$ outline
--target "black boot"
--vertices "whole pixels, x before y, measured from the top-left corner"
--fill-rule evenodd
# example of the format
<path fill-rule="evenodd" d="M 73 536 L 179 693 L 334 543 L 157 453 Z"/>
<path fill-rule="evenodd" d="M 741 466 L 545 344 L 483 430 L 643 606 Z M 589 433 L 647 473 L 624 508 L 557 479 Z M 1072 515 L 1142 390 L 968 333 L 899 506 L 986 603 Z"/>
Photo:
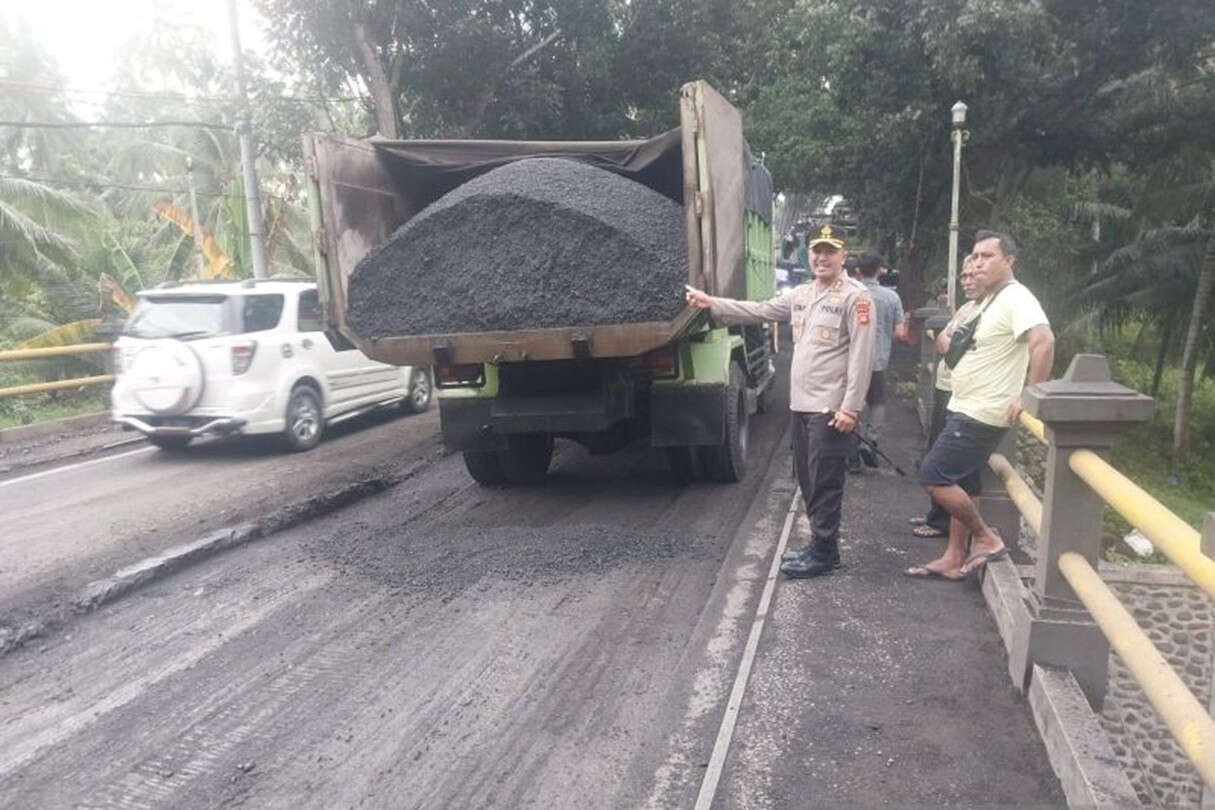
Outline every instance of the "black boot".
<path fill-rule="evenodd" d="M 782 555 L 782 562 L 788 562 L 800 559 L 807 556 L 813 551 L 813 544 L 808 544 L 802 547 L 785 551 Z"/>
<path fill-rule="evenodd" d="M 780 571 L 790 578 L 810 578 L 830 574 L 841 566 L 839 550 L 835 548 L 813 548 L 805 555 L 793 560 L 784 562 L 780 567 Z"/>

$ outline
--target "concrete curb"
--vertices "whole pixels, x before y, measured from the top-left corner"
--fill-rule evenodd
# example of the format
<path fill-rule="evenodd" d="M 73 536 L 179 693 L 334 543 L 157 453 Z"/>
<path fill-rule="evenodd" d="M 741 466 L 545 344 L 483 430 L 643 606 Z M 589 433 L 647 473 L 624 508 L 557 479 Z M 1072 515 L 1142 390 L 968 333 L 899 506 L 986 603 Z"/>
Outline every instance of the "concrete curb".
<path fill-rule="evenodd" d="M 62 432 L 104 425 L 110 421 L 110 412 L 100 412 L 61 419 L 9 428 L 0 429 L 0 444 L 40 438 Z"/>
<path fill-rule="evenodd" d="M 1140 807 L 1140 802 L 1110 744 L 1108 737 L 1074 677 L 1068 670 L 1034 664 L 1030 673 L 1014 672 L 1017 646 L 1023 646 L 1029 622 L 1025 599 L 1028 594 L 1021 580 L 1023 569 L 1005 558 L 986 565 L 982 584 L 982 593 L 1008 654 L 1009 673 L 1015 687 L 1027 694 L 1036 726 L 1046 748 L 1051 766 L 1060 781 L 1069 807 Z"/>
<path fill-rule="evenodd" d="M 1051 764 L 1062 785 L 1069 807 L 1138 807 L 1142 806 L 1104 732 L 1073 675 L 1064 669 L 1034 665 L 1029 692 L 1029 699 L 1035 722 L 1046 746 Z"/>
<path fill-rule="evenodd" d="M 278 508 L 257 520 L 218 530 L 192 542 L 173 547 L 156 556 L 145 559 L 122 569 L 109 577 L 89 583 L 71 604 L 75 614 L 89 613 L 141 587 L 221 552 L 288 529 L 308 521 L 337 511 L 370 496 L 378 494 L 412 477 L 433 461 L 426 459 L 397 472 L 375 475 L 322 494 Z"/>

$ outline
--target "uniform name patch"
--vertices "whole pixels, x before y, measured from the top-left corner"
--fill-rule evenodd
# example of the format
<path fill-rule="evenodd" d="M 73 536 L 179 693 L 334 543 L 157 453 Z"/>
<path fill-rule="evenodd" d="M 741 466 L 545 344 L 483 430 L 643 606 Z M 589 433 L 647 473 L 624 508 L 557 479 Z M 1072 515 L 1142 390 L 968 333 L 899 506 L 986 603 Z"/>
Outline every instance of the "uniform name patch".
<path fill-rule="evenodd" d="M 871 306 L 870 301 L 866 299 L 858 300 L 855 306 L 857 323 L 861 325 L 866 325 L 870 323 L 871 311 Z"/>
<path fill-rule="evenodd" d="M 824 312 L 837 315 L 843 315 L 843 308 L 840 306 L 828 304 L 823 304 L 821 307 Z"/>

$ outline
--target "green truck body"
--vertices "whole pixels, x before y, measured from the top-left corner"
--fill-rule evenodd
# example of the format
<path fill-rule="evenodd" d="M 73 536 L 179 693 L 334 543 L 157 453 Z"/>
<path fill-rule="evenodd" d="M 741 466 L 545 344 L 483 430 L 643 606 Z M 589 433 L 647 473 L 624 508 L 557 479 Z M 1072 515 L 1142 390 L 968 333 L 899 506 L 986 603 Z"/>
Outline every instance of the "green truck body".
<path fill-rule="evenodd" d="M 685 210 L 689 284 L 729 297 L 763 300 L 775 294 L 772 252 L 770 175 L 745 144 L 739 113 L 706 83 L 693 82 L 680 89 L 681 127 L 650 140 L 613 142 L 358 141 L 317 134 L 305 138 L 311 181 L 310 205 L 317 269 L 327 326 L 376 360 L 401 365 L 434 365 L 444 442 L 463 454 L 470 473 L 481 483 L 534 482 L 546 475 L 555 437 L 577 441 L 594 453 L 610 453 L 641 439 L 663 449 L 680 478 L 737 481 L 745 475 L 749 419 L 772 398 L 774 334 L 770 326 L 714 327 L 706 313 L 687 308 L 671 321 L 494 332 L 362 337 L 349 326 L 345 317 L 347 281 L 358 260 L 451 186 L 451 176 L 467 179 L 504 161 L 541 156 L 597 161 L 680 200 Z M 672 193 L 672 177 L 683 182 Z"/>

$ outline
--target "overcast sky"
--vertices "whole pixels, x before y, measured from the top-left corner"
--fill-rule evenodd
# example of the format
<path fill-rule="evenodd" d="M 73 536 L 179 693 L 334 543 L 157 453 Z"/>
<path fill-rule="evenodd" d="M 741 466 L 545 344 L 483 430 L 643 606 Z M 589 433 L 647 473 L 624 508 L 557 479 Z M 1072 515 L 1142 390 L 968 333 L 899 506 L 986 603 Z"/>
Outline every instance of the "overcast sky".
<path fill-rule="evenodd" d="M 0 11 L 8 19 L 23 17 L 30 25 L 33 35 L 44 44 L 57 61 L 67 83 L 74 88 L 94 89 L 104 87 L 113 73 L 116 52 L 127 42 L 134 31 L 146 29 L 157 19 L 200 25 L 210 32 L 216 56 L 226 64 L 231 60 L 230 34 L 227 0 L 85 0 L 2 0 Z M 236 0 L 242 47 L 247 51 L 259 52 L 263 47 L 262 29 L 265 23 L 247 0 Z"/>

